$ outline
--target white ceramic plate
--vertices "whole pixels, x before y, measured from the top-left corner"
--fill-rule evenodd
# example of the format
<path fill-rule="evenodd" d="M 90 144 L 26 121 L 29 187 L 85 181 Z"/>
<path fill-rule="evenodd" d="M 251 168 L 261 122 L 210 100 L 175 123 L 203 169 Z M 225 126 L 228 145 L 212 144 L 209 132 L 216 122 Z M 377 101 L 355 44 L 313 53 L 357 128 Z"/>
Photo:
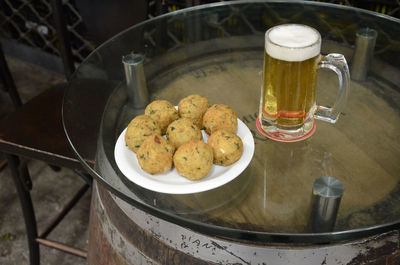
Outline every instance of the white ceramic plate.
<path fill-rule="evenodd" d="M 122 173 L 131 181 L 140 186 L 153 191 L 172 194 L 185 194 L 196 193 L 213 189 L 225 184 L 236 178 L 249 165 L 254 153 L 254 139 L 248 127 L 238 118 L 238 126 L 237 135 L 242 139 L 243 145 L 243 153 L 240 159 L 230 166 L 220 166 L 214 164 L 207 176 L 199 180 L 192 181 L 178 174 L 175 168 L 163 174 L 158 174 L 152 175 L 142 170 L 136 158 L 136 154 L 127 147 L 125 143 L 125 136 L 126 128 L 120 135 L 116 143 L 114 152 L 116 163 Z M 208 136 L 203 130 L 202 132 L 204 141 L 207 142 Z"/>

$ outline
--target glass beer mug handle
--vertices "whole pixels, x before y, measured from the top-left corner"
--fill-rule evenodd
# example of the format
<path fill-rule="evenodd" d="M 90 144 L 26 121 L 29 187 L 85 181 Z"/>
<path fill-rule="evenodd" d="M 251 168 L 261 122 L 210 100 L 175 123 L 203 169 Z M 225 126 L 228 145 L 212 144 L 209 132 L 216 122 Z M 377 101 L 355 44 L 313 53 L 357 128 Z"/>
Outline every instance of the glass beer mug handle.
<path fill-rule="evenodd" d="M 339 89 L 337 98 L 335 104 L 331 108 L 323 106 L 318 106 L 313 116 L 317 119 L 332 123 L 336 123 L 343 108 L 345 104 L 349 90 L 350 80 L 350 75 L 348 66 L 346 60 L 344 56 L 340 54 L 333 53 L 323 57 L 319 64 L 317 68 L 327 68 L 334 71 L 337 75 L 339 80 Z"/>

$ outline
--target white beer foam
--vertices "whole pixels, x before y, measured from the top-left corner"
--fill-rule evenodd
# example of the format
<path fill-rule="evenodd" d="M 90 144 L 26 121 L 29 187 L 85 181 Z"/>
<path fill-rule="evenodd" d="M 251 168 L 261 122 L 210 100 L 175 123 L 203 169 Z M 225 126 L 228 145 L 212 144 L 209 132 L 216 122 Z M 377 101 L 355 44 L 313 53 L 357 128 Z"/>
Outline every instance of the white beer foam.
<path fill-rule="evenodd" d="M 320 53 L 321 42 L 320 39 L 320 34 L 312 28 L 304 25 L 287 24 L 283 25 L 277 26 L 267 31 L 265 36 L 266 52 L 273 58 L 286 61 L 303 61 L 314 57 Z"/>

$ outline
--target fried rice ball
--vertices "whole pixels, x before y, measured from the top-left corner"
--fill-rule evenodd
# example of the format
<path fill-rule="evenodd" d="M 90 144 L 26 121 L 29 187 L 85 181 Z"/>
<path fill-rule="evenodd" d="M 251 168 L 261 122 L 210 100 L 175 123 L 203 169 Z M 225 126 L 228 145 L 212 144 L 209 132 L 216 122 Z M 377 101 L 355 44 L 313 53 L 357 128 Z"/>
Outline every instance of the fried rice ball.
<path fill-rule="evenodd" d="M 226 166 L 230 165 L 237 161 L 241 156 L 243 152 L 243 143 L 240 137 L 234 133 L 224 130 L 219 130 L 212 133 L 208 140 L 207 144 L 211 146 L 213 150 L 214 163 L 219 165 Z"/>
<path fill-rule="evenodd" d="M 202 96 L 195 94 L 196 95 L 191 95 L 184 98 L 179 102 L 178 106 L 178 110 L 180 117 L 185 118 L 191 119 L 199 128 L 202 128 L 202 122 L 204 113 L 205 113 L 210 106 L 208 99 Z"/>
<path fill-rule="evenodd" d="M 129 149 L 136 153 L 139 148 L 143 142 L 145 138 L 153 134 L 161 135 L 161 131 L 156 121 L 155 121 L 146 115 L 140 115 L 133 118 L 128 125 L 127 130 L 125 134 L 125 142 Z"/>
<path fill-rule="evenodd" d="M 142 169 L 148 173 L 153 174 L 161 174 L 171 170 L 173 163 L 173 153 L 174 149 L 172 145 L 163 137 L 159 135 L 151 135 L 145 139 L 136 154 L 138 162 Z"/>
<path fill-rule="evenodd" d="M 222 104 L 215 104 L 209 108 L 206 112 L 203 117 L 203 125 L 205 130 L 207 134 L 211 135 L 215 131 L 222 129 L 235 133 L 237 129 L 237 116 L 233 110 L 233 109 L 226 105 Z"/>
<path fill-rule="evenodd" d="M 155 100 L 145 107 L 145 115 L 149 116 L 156 121 L 160 127 L 162 134 L 165 134 L 168 125 L 179 117 L 178 112 L 175 108 L 169 101 L 165 100 Z"/>
<path fill-rule="evenodd" d="M 176 148 L 180 147 L 183 144 L 191 140 L 201 140 L 203 139 L 201 131 L 192 121 L 192 120 L 185 118 L 181 118 L 179 119 L 174 121 L 167 127 L 166 136 L 171 144 Z"/>
<path fill-rule="evenodd" d="M 180 146 L 174 155 L 173 159 L 175 167 L 179 174 L 191 180 L 198 180 L 205 177 L 211 169 L 213 164 L 213 153 L 212 148 L 201 140 L 192 140 Z"/>

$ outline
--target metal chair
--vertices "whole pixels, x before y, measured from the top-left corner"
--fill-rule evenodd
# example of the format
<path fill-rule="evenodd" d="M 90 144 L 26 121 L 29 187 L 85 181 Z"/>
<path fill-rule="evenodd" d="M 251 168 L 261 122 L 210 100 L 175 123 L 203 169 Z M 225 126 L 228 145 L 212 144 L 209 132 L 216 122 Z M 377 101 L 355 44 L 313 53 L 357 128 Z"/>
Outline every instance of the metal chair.
<path fill-rule="evenodd" d="M 67 83 L 49 89 L 24 104 L 22 104 L 6 61 L 1 49 L 0 56 L 0 73 L 4 84 L 15 106 L 15 110 L 0 121 L 0 152 L 6 154 L 7 160 L 22 208 L 28 241 L 30 264 L 35 265 L 40 263 L 39 244 L 66 252 L 86 259 L 86 251 L 47 239 L 47 237 L 90 187 L 91 177 L 84 170 L 71 148 L 65 135 L 62 123 L 62 100 Z M 33 185 L 24 159 L 31 159 L 43 161 L 57 169 L 57 167 L 64 167 L 72 169 L 85 180 L 85 183 L 59 213 L 42 233 L 38 234 L 34 209 L 30 194 Z M 74 64 L 71 49 L 69 45 L 67 28 L 63 18 L 62 5 L 60 0 L 52 0 L 52 5 L 60 47 L 60 51 L 67 80 L 74 71 Z M 86 127 L 90 136 L 96 137 L 98 131 L 99 121 L 87 121 Z M 93 162 L 95 154 L 95 144 L 87 147 L 90 154 L 86 159 Z M 91 140 L 87 143 L 82 138 L 82 144 L 93 144 Z M 96 104 L 92 104 L 90 108 L 96 108 Z"/>

